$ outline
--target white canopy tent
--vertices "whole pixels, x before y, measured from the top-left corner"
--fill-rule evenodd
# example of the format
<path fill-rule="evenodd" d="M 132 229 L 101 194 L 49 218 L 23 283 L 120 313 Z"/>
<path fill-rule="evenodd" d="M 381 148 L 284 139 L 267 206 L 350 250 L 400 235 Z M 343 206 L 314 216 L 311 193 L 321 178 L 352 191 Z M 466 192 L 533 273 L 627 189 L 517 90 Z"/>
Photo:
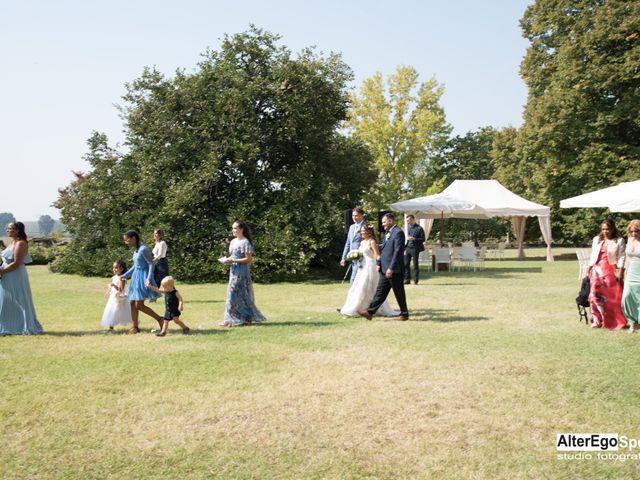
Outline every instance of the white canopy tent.
<path fill-rule="evenodd" d="M 559 203 L 561 208 L 607 208 L 612 212 L 636 212 L 640 211 L 640 180 L 625 182 L 618 185 L 606 188 L 563 200 Z"/>
<path fill-rule="evenodd" d="M 417 219 L 421 219 L 421 223 L 428 238 L 434 218 L 444 217 L 455 218 L 486 219 L 499 216 L 506 216 L 511 217 L 518 244 L 518 258 L 525 258 L 524 251 L 522 246 L 525 229 L 526 217 L 537 215 L 543 237 L 547 245 L 547 261 L 553 261 L 551 250 L 552 242 L 550 220 L 550 208 L 527 200 L 519 196 L 507 189 L 495 180 L 456 180 L 439 195 L 472 203 L 475 207 L 459 209 L 452 208 L 448 211 L 435 211 L 430 205 L 435 195 L 417 198 L 389 205 L 392 210 L 414 215 Z"/>

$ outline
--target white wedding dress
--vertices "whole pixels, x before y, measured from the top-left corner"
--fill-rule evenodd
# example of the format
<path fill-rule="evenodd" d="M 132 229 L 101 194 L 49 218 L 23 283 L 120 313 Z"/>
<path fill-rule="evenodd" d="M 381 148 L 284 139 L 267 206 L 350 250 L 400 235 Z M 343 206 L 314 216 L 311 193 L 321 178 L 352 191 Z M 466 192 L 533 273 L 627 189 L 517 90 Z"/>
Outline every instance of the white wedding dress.
<path fill-rule="evenodd" d="M 379 281 L 379 275 L 373 251 L 368 245 L 362 245 L 358 250 L 364 254 L 357 272 L 355 280 L 350 288 L 344 305 L 340 310 L 341 314 L 349 316 L 359 316 L 358 311 L 368 308 L 375 294 Z M 378 316 L 398 316 L 400 312 L 392 310 L 386 299 L 375 315 Z"/>

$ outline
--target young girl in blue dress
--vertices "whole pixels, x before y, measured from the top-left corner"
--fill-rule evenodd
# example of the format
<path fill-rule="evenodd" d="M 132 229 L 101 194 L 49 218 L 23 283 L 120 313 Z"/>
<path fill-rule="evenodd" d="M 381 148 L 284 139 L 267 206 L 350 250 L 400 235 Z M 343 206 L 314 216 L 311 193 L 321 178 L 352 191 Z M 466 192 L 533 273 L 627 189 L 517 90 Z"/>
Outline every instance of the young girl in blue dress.
<path fill-rule="evenodd" d="M 131 230 L 124 233 L 123 238 L 124 243 L 128 246 L 134 248 L 133 261 L 133 266 L 121 276 L 126 279 L 131 278 L 128 293 L 129 300 L 131 304 L 132 321 L 133 325 L 129 332 L 133 334 L 139 333 L 139 312 L 142 312 L 155 319 L 162 329 L 163 324 L 162 317 L 149 307 L 144 304 L 145 300 L 156 300 L 161 295 L 146 287 L 145 282 L 148 281 L 155 287 L 153 276 L 153 258 L 150 249 L 144 244 L 140 243 L 139 235 L 135 230 Z"/>
<path fill-rule="evenodd" d="M 249 265 L 252 260 L 254 254 L 250 229 L 243 220 L 238 220 L 232 224 L 232 232 L 234 237 L 229 246 L 229 257 L 220 260 L 230 265 L 230 276 L 226 301 L 224 319 L 220 326 L 238 326 L 261 322 L 266 319 L 256 307 Z"/>

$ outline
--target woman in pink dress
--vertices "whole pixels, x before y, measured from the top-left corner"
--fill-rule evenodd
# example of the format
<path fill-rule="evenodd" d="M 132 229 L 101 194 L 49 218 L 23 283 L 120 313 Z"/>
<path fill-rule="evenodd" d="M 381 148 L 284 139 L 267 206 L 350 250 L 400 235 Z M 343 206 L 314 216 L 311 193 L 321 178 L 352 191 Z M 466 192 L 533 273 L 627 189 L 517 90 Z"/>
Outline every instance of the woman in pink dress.
<path fill-rule="evenodd" d="M 621 281 L 625 259 L 625 242 L 611 219 L 605 219 L 601 225 L 601 233 L 593 239 L 592 249 L 587 274 L 590 278 L 590 292 L 589 299 L 591 315 L 592 328 L 602 327 L 615 330 L 625 328 L 626 320 L 621 309 L 622 285 Z"/>

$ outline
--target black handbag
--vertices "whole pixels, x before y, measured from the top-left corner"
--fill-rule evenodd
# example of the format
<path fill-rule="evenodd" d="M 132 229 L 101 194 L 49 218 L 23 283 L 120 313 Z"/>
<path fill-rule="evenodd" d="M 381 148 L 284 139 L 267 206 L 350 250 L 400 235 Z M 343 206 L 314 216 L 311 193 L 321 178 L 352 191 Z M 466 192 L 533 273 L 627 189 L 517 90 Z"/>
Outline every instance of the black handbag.
<path fill-rule="evenodd" d="M 578 309 L 580 322 L 584 319 L 585 323 L 588 324 L 588 318 L 587 314 L 586 307 L 589 307 L 590 280 L 588 276 L 585 276 L 582 281 L 579 293 L 575 300 Z"/>

